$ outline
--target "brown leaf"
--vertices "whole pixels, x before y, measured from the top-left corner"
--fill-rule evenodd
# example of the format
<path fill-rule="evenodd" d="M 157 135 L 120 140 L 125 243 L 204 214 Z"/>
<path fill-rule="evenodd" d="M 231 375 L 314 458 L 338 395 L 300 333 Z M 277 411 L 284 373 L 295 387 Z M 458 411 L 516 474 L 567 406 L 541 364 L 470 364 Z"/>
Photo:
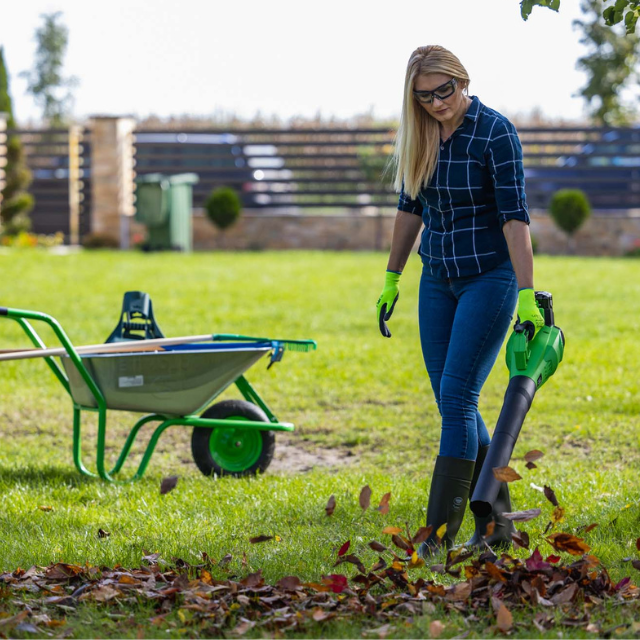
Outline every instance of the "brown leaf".
<path fill-rule="evenodd" d="M 108 585 L 101 585 L 91 591 L 80 596 L 80 600 L 91 598 L 98 602 L 106 602 L 120 595 L 120 591 Z"/>
<path fill-rule="evenodd" d="M 635 559 L 631 561 L 632 566 L 636 569 L 640 571 L 640 560 L 637 560 Z"/>
<path fill-rule="evenodd" d="M 258 570 L 257 572 L 249 574 L 247 577 L 240 581 L 240 584 L 246 587 L 251 588 L 262 586 L 264 584 L 264 580 L 262 574 L 262 570 Z"/>
<path fill-rule="evenodd" d="M 541 513 L 541 509 L 537 508 L 532 509 L 514 512 L 504 512 L 502 515 L 506 518 L 512 521 L 520 521 L 525 522 L 537 518 Z"/>
<path fill-rule="evenodd" d="M 551 598 L 551 600 L 554 604 L 559 605 L 565 604 L 571 602 L 575 596 L 578 590 L 578 584 L 572 583 L 565 588 L 555 594 Z"/>
<path fill-rule="evenodd" d="M 171 476 L 162 479 L 161 483 L 160 492 L 161 495 L 165 495 L 171 491 L 177 486 L 178 480 L 178 476 Z"/>
<path fill-rule="evenodd" d="M 230 563 L 233 558 L 234 557 L 230 554 L 225 554 L 225 556 L 219 561 L 218 566 L 223 567 Z"/>
<path fill-rule="evenodd" d="M 334 512 L 336 505 L 335 495 L 331 495 L 329 499 L 325 508 L 326 514 L 327 516 L 331 516 Z"/>
<path fill-rule="evenodd" d="M 504 574 L 494 563 L 487 561 L 485 564 L 485 569 L 488 575 L 495 580 L 499 582 L 507 582 L 507 579 Z"/>
<path fill-rule="evenodd" d="M 530 540 L 527 532 L 518 530 L 516 533 L 512 533 L 512 540 L 514 544 L 514 549 L 521 548 L 529 549 Z"/>
<path fill-rule="evenodd" d="M 266 535 L 258 535 L 260 536 L 251 537 L 249 541 L 250 541 L 251 544 L 255 544 L 264 542 L 269 540 L 273 540 L 274 536 Z"/>
<path fill-rule="evenodd" d="M 557 506 L 554 510 L 551 517 L 552 522 L 555 524 L 564 520 L 565 511 L 563 507 Z"/>
<path fill-rule="evenodd" d="M 296 590 L 301 587 L 301 582 L 299 578 L 295 576 L 285 576 L 278 581 L 276 585 L 280 589 L 290 591 Z"/>
<path fill-rule="evenodd" d="M 4 618 L 0 618 L 0 628 L 5 628 L 10 629 L 22 622 L 26 618 L 28 617 L 29 613 L 28 611 L 22 611 L 16 615 Z"/>
<path fill-rule="evenodd" d="M 370 501 L 372 492 L 369 485 L 365 485 L 362 489 L 360 493 L 359 500 L 360 505 L 363 510 L 367 510 L 370 505 Z"/>
<path fill-rule="evenodd" d="M 383 535 L 384 534 L 397 534 L 402 533 L 402 529 L 398 527 L 390 526 L 386 527 L 382 530 Z"/>
<path fill-rule="evenodd" d="M 392 535 L 392 540 L 395 545 L 401 549 L 407 551 L 413 550 L 409 542 L 399 535 Z"/>
<path fill-rule="evenodd" d="M 231 630 L 231 634 L 240 636 L 245 634 L 248 631 L 254 627 L 256 623 L 241 617 L 241 622 L 233 629 Z"/>
<path fill-rule="evenodd" d="M 542 451 L 533 449 L 525 454 L 524 459 L 526 462 L 530 462 L 532 463 L 540 459 L 545 455 Z"/>
<path fill-rule="evenodd" d="M 370 548 L 377 552 L 383 552 L 387 550 L 386 546 L 376 541 L 372 541 L 368 544 Z"/>
<path fill-rule="evenodd" d="M 590 548 L 582 539 L 567 533 L 556 533 L 548 536 L 546 539 L 556 551 L 564 551 L 572 555 L 582 555 L 588 552 Z"/>
<path fill-rule="evenodd" d="M 312 616 L 313 620 L 317 622 L 321 622 L 331 618 L 335 617 L 335 614 L 324 610 L 318 607 L 313 610 Z"/>
<path fill-rule="evenodd" d="M 544 488 L 544 494 L 547 499 L 551 502 L 554 507 L 558 507 L 559 505 L 558 501 L 556 497 L 555 493 L 549 486 L 545 485 Z"/>
<path fill-rule="evenodd" d="M 493 468 L 493 473 L 495 478 L 500 482 L 513 482 L 522 479 L 522 478 L 515 470 L 510 467 L 506 466 L 507 467 L 501 467 Z"/>
<path fill-rule="evenodd" d="M 441 634 L 445 628 L 445 626 L 440 620 L 435 620 L 430 623 L 429 628 L 429 634 L 431 638 L 438 638 Z"/>
<path fill-rule="evenodd" d="M 416 533 L 411 540 L 414 545 L 420 544 L 426 540 L 430 535 L 433 529 L 433 525 L 430 525 L 426 527 L 420 527 Z"/>
<path fill-rule="evenodd" d="M 639 550 L 640 552 L 640 539 L 639 537 L 636 541 L 636 546 L 637 550 Z"/>
<path fill-rule="evenodd" d="M 585 528 L 584 532 L 587 533 L 589 532 L 598 526 L 599 526 L 598 523 L 592 523 Z"/>
<path fill-rule="evenodd" d="M 526 466 L 527 469 L 532 470 L 537 468 L 537 464 L 536 466 L 533 462 L 527 462 L 525 466 Z"/>
<path fill-rule="evenodd" d="M 111 534 L 101 528 L 99 528 L 98 533 L 98 537 L 101 538 L 105 538 L 110 536 Z"/>
<path fill-rule="evenodd" d="M 498 610 L 496 618 L 498 627 L 502 633 L 506 633 L 512 628 L 513 624 L 513 617 L 511 613 L 503 603 Z"/>
<path fill-rule="evenodd" d="M 388 515 L 390 508 L 389 503 L 391 495 L 391 492 L 386 492 L 383 496 L 380 502 L 378 509 L 382 515 Z"/>

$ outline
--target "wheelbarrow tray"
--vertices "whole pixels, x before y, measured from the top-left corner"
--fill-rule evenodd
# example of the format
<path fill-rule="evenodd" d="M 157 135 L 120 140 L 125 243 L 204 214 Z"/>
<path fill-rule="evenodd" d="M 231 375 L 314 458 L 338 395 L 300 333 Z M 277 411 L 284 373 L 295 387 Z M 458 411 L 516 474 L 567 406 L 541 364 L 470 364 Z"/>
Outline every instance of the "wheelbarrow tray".
<path fill-rule="evenodd" d="M 160 351 L 90 355 L 82 356 L 82 362 L 104 396 L 108 409 L 144 412 L 173 416 L 182 416 L 194 414 L 204 408 L 272 348 L 270 343 L 240 343 L 236 344 L 193 344 L 169 346 Z M 61 360 L 68 377 L 72 398 L 77 405 L 86 408 L 97 408 L 97 402 L 78 370 L 68 356 L 62 356 Z"/>

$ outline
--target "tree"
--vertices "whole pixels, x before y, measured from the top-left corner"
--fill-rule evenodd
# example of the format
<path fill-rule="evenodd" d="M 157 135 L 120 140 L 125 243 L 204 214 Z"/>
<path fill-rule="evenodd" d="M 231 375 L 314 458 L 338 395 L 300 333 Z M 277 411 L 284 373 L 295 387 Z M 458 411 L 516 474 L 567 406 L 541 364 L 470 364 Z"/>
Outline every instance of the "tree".
<path fill-rule="evenodd" d="M 635 106 L 627 106 L 622 102 L 621 92 L 632 80 L 637 78 L 636 66 L 638 62 L 638 47 L 640 43 L 640 37 L 634 33 L 627 35 L 619 35 L 614 28 L 607 27 L 601 23 L 599 17 L 602 12 L 603 0 L 582 0 L 581 7 L 586 19 L 573 21 L 574 28 L 579 28 L 582 33 L 580 42 L 588 47 L 588 53 L 577 60 L 577 67 L 587 73 L 587 83 L 578 93 L 587 101 L 592 119 L 599 125 L 627 125 L 632 121 L 636 113 Z"/>
<path fill-rule="evenodd" d="M 605 25 L 610 27 L 624 21 L 627 35 L 634 34 L 636 29 L 637 22 L 640 17 L 640 0 L 615 0 L 614 4 L 602 10 L 601 14 Z M 534 6 L 543 6 L 551 9 L 557 12 L 560 7 L 560 0 L 521 0 L 520 3 L 522 19 L 526 21 L 531 13 Z"/>
<path fill-rule="evenodd" d="M 14 235 L 30 228 L 28 213 L 33 207 L 34 201 L 32 196 L 26 191 L 32 179 L 31 173 L 25 164 L 23 149 L 18 136 L 10 135 L 7 142 L 7 149 L 5 171 L 5 185 L 2 191 L 2 200 L 0 204 L 0 219 L 3 235 Z M 7 114 L 7 125 L 9 130 L 15 129 L 16 125 L 13 113 L 13 108 L 9 88 L 9 78 L 4 59 L 4 50 L 0 46 L 0 111 Z"/>
<path fill-rule="evenodd" d="M 64 58 L 68 42 L 68 29 L 61 21 L 62 12 L 56 12 L 51 14 L 42 14 L 43 24 L 36 30 L 35 37 L 37 44 L 35 63 L 32 70 L 21 73 L 28 81 L 27 91 L 33 95 L 35 101 L 43 110 L 43 117 L 52 126 L 59 126 L 63 124 L 70 112 L 72 101 L 71 88 L 77 86 L 78 80 L 74 77 L 65 78 L 62 73 Z"/>

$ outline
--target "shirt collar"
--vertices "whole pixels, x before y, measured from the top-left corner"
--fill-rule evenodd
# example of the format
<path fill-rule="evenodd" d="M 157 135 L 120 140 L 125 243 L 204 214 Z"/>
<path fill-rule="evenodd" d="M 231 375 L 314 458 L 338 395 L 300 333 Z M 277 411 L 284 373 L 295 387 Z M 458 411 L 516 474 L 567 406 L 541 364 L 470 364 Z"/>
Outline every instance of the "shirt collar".
<path fill-rule="evenodd" d="M 464 117 L 474 121 L 476 121 L 478 117 L 480 108 L 480 102 L 477 96 L 471 96 L 472 102 L 467 111 Z"/>

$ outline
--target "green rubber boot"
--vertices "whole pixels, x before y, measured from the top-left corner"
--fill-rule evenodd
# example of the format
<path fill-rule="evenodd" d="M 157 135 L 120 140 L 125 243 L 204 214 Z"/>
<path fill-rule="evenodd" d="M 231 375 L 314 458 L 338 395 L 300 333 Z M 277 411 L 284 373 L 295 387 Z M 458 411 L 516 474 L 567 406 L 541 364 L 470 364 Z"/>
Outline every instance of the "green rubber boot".
<path fill-rule="evenodd" d="M 453 546 L 456 535 L 462 523 L 470 489 L 475 463 L 474 461 L 457 458 L 438 456 L 436 462 L 432 478 L 427 511 L 427 526 L 433 526 L 431 535 L 419 546 L 418 553 L 423 559 L 436 554 L 441 548 L 447 549 Z M 436 532 L 445 522 L 447 527 L 442 539 L 438 539 Z"/>
<path fill-rule="evenodd" d="M 476 550 L 485 549 L 487 545 L 493 549 L 500 550 L 507 550 L 512 544 L 511 534 L 515 531 L 515 527 L 511 521 L 500 515 L 505 512 L 511 512 L 511 505 L 508 484 L 504 481 L 500 486 L 499 492 L 493 507 L 493 512 L 487 516 L 481 517 L 474 514 L 475 530 L 470 540 L 466 542 L 463 546 L 470 550 Z M 471 498 L 479 477 L 485 459 L 489 449 L 488 445 L 479 448 L 470 489 L 469 498 Z M 487 527 L 491 522 L 495 522 L 494 531 L 490 536 L 485 536 Z"/>

